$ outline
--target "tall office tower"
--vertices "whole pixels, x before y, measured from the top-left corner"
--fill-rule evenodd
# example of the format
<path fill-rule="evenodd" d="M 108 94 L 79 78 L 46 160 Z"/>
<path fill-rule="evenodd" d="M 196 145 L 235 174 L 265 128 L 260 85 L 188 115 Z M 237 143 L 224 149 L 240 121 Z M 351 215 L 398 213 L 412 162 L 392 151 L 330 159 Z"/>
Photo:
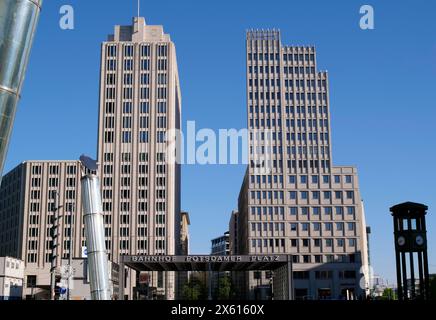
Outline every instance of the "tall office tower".
<path fill-rule="evenodd" d="M 38 299 L 49 299 L 50 277 L 52 246 L 52 235 L 50 230 L 53 225 L 53 218 L 57 210 L 60 217 L 57 223 L 58 229 L 58 244 L 56 264 L 60 270 L 61 260 L 69 258 L 71 236 L 75 237 L 73 243 L 74 257 L 81 257 L 81 249 L 85 244 L 84 226 L 82 222 L 81 205 L 80 180 L 81 176 L 79 161 L 26 161 L 17 166 L 3 177 L 0 190 L 0 256 L 10 256 L 23 260 L 25 264 L 25 285 L 23 296 L 32 296 Z"/>
<path fill-rule="evenodd" d="M 146 25 L 144 18 L 136 17 L 131 26 L 115 26 L 115 32 L 102 44 L 98 148 L 99 172 L 101 183 L 106 233 L 106 244 L 110 254 L 110 259 L 117 262 L 120 255 L 142 254 L 147 255 L 176 255 L 180 249 L 180 166 L 168 160 L 166 136 L 168 129 L 180 129 L 181 117 L 181 99 L 175 46 L 169 35 L 164 33 L 162 26 Z M 174 299 L 175 281 L 173 272 L 164 273 L 160 272 L 151 276 L 158 295 L 162 295 L 167 299 Z"/>
<path fill-rule="evenodd" d="M 325 298 L 356 297 L 364 293 L 360 285 L 362 265 L 367 264 L 367 257 L 364 215 L 359 191 L 357 169 L 350 166 L 332 166 L 328 74 L 317 70 L 315 47 L 282 46 L 279 31 L 269 30 L 265 31 L 248 31 L 246 36 L 247 96 L 250 160 L 239 197 L 239 219 L 240 228 L 238 246 L 239 254 L 269 254 L 276 253 L 293 255 L 295 298 Z M 246 283 L 250 298 L 263 296 L 261 289 L 270 282 L 263 272 L 260 279 L 255 279 L 251 273 Z"/>

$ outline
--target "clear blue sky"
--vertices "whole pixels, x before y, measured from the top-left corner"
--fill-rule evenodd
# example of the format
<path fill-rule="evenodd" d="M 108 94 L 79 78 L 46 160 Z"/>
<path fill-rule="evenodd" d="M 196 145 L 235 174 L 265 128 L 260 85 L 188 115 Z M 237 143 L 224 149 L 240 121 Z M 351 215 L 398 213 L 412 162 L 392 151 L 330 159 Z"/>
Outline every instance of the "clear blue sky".
<path fill-rule="evenodd" d="M 436 114 L 436 2 L 424 0 L 404 1 L 370 1 L 375 10 L 375 30 L 363 31 L 358 27 L 360 6 L 368 2 L 351 0 L 287 1 L 189 1 L 143 1 L 141 13 L 149 24 L 162 24 L 176 44 L 183 99 L 183 121 L 196 120 L 197 127 L 220 128 L 242 128 L 246 125 L 245 76 L 245 30 L 249 28 L 280 28 L 284 44 L 315 45 L 318 53 L 318 68 L 329 71 L 332 115 L 333 155 L 335 165 L 356 165 L 359 170 L 361 192 L 366 204 L 367 222 L 372 226 L 371 249 L 375 272 L 394 281 L 395 277 L 392 226 L 389 206 L 409 200 L 430 205 L 428 219 L 430 262 L 430 270 L 436 273 L 436 187 L 436 130 L 435 126 Z M 117 24 L 129 24 L 136 11 L 136 0 L 51 0 L 45 1 L 17 116 L 5 170 L 9 170 L 22 161 L 32 159 L 77 159 L 81 153 L 96 155 L 100 44 Z M 210 249 L 210 239 L 227 231 L 230 212 L 237 206 L 237 198 L 245 168 L 241 166 L 197 166 L 183 166 L 182 189 L 182 205 L 191 215 L 191 247 L 193 253 L 207 253 Z M 59 7 L 70 3 L 75 9 L 75 31 L 64 31 L 59 28 Z"/>

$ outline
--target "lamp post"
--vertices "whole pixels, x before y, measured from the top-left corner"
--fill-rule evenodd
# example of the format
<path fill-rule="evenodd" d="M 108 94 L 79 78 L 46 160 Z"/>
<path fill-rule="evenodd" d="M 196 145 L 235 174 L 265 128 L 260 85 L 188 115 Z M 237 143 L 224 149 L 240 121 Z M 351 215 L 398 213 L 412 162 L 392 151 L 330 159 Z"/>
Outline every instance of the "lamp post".
<path fill-rule="evenodd" d="M 60 218 L 59 214 L 59 210 L 62 206 L 59 205 L 59 201 L 60 196 L 58 192 L 54 191 L 55 195 L 55 199 L 54 212 L 52 220 L 51 235 L 52 240 L 52 244 L 51 249 L 52 249 L 51 260 L 51 267 L 50 271 L 51 273 L 50 292 L 50 296 L 51 300 L 55 300 L 56 272 L 58 253 L 58 245 L 59 247 L 58 241 L 59 237 L 58 230 L 59 218 Z"/>

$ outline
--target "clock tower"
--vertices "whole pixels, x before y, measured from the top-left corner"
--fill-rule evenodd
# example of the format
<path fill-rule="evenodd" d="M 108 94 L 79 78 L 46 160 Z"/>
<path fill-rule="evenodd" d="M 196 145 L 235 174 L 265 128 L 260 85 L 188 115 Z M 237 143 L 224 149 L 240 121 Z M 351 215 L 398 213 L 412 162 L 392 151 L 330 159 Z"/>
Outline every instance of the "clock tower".
<path fill-rule="evenodd" d="M 429 299 L 429 278 L 427 248 L 426 229 L 425 216 L 429 207 L 422 204 L 407 202 L 392 207 L 390 210 L 393 216 L 396 260 L 397 279 L 398 287 L 398 296 L 399 300 Z M 415 270 L 418 270 L 418 278 L 415 277 Z M 416 280 L 419 280 L 419 287 L 416 286 Z"/>

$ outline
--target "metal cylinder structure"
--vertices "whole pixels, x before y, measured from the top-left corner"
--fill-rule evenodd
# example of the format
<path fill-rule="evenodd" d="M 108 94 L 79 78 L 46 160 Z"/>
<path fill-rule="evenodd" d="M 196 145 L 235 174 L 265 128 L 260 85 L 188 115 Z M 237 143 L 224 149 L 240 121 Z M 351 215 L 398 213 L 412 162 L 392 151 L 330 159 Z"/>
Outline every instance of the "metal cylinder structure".
<path fill-rule="evenodd" d="M 16 111 L 32 45 L 43 0 L 1 0 L 0 3 L 0 177 L 3 170 L 5 160 Z"/>
<path fill-rule="evenodd" d="M 92 300 L 110 300 L 111 298 L 109 283 L 108 260 L 105 246 L 104 235 L 104 229 L 103 214 L 100 190 L 100 183 L 98 177 L 92 174 L 88 174 L 81 179 L 81 183 L 83 210 L 88 260 L 88 268 Z"/>

